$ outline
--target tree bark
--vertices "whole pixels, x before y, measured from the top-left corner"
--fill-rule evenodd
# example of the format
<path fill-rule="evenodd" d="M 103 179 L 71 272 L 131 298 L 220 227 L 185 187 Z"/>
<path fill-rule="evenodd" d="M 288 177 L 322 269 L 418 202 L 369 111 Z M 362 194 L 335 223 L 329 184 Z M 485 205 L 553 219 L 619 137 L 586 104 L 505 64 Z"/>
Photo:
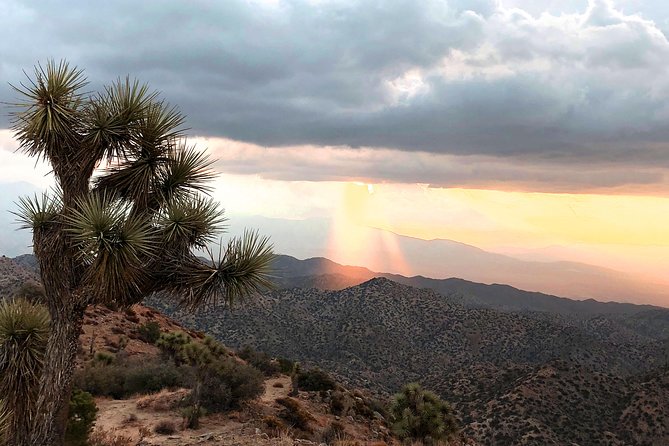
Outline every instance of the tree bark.
<path fill-rule="evenodd" d="M 24 446 L 59 446 L 63 444 L 72 386 L 72 379 L 79 342 L 79 337 L 85 308 L 70 308 L 68 312 L 64 309 L 57 313 L 52 315 L 50 334 L 45 355 L 44 366 L 40 382 L 39 394 L 34 422 L 32 428 L 32 438 Z"/>

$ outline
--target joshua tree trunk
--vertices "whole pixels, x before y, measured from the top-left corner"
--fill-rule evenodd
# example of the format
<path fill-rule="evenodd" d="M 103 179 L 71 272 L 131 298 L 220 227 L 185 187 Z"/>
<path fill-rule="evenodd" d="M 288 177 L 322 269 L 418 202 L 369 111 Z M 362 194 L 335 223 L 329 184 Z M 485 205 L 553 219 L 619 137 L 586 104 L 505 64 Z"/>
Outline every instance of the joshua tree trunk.
<path fill-rule="evenodd" d="M 33 425 L 32 439 L 24 445 L 45 446 L 58 446 L 63 444 L 65 427 L 68 414 L 73 374 L 79 342 L 79 337 L 84 314 L 84 308 L 70 308 L 70 312 L 60 312 L 51 315 L 51 328 L 45 356 L 43 372 L 41 377 L 37 410 Z"/>

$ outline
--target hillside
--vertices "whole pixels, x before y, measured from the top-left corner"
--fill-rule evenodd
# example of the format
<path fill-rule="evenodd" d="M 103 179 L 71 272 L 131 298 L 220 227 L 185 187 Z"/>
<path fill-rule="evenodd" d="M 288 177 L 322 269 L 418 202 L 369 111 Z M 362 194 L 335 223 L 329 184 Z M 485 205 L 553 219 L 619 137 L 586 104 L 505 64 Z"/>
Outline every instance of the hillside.
<path fill-rule="evenodd" d="M 518 313 L 466 308 L 457 301 L 428 290 L 409 287 L 383 278 L 376 278 L 357 286 L 338 291 L 291 289 L 265 295 L 232 309 L 207 309 L 192 315 L 174 311 L 164 300 L 147 302 L 175 316 L 187 325 L 206 330 L 232 346 L 260 346 L 270 354 L 290 357 L 331 370 L 353 385 L 367 387 L 386 394 L 397 390 L 403 383 L 415 380 L 436 391 L 454 404 L 465 427 L 465 432 L 484 444 L 564 444 L 567 439 L 578 444 L 628 444 L 626 438 L 646 435 L 640 425 L 621 428 L 619 422 L 640 386 L 637 382 L 639 370 L 654 373 L 665 361 L 663 340 L 628 328 L 615 319 L 600 315 L 581 321 L 545 313 Z M 574 405 L 580 405 L 590 414 L 586 417 L 573 412 Z M 637 405 L 635 413 L 642 418 L 647 410 Z M 609 443 L 605 432 L 613 432 L 615 442 Z M 658 378 L 651 378 L 652 385 L 661 385 Z M 543 410 L 533 409 L 540 403 Z M 658 422 L 666 422 L 663 414 Z"/>
<path fill-rule="evenodd" d="M 40 281 L 36 268 L 36 262 L 32 262 L 35 258 L 31 255 L 27 256 L 21 256 L 15 259 L 4 256 L 0 256 L 0 299 L 14 295 L 19 289 L 23 285 L 27 283 L 36 283 Z"/>
<path fill-rule="evenodd" d="M 264 385 L 265 390 L 261 397 L 236 410 L 227 413 L 204 416 L 198 429 L 181 429 L 183 421 L 177 406 L 171 409 L 164 407 L 182 399 L 188 392 L 182 389 L 164 390 L 154 395 L 135 395 L 120 399 L 97 398 L 99 411 L 96 422 L 96 433 L 117 446 L 141 444 L 182 446 L 195 444 L 202 445 L 279 445 L 284 446 L 318 444 L 315 440 L 334 423 L 341 419 L 344 430 L 340 438 L 378 446 L 395 444 L 384 421 L 377 418 L 361 415 L 352 408 L 341 417 L 330 410 L 329 395 L 322 396 L 314 392 L 302 391 L 296 398 L 302 409 L 314 419 L 309 422 L 309 431 L 291 430 L 287 424 L 284 430 L 276 431 L 276 426 L 267 424 L 267 419 L 280 420 L 283 407 L 276 400 L 287 397 L 291 386 L 290 377 L 282 375 L 266 378 Z M 196 339 L 203 339 L 206 334 L 185 328 L 175 321 L 152 309 L 138 304 L 120 313 L 103 307 L 88 307 L 80 341 L 81 345 L 78 360 L 81 368 L 97 352 L 108 352 L 125 361 L 132 360 L 149 363 L 160 359 L 160 350 L 153 344 L 143 340 L 139 334 L 140 328 L 148 322 L 158 323 L 162 333 L 183 332 Z M 168 435 L 154 432 L 154 427 L 166 422 L 177 427 L 176 431 Z M 345 398 L 366 398 L 359 391 L 340 388 Z M 230 353 L 237 361 L 244 362 L 231 349 Z M 119 443 L 113 443 L 115 437 Z"/>

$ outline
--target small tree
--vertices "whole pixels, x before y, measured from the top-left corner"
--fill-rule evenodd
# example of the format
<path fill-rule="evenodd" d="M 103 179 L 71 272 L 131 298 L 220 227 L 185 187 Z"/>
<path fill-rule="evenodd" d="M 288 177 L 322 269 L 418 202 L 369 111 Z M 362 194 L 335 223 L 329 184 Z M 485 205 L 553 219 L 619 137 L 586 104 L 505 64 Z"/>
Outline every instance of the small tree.
<path fill-rule="evenodd" d="M 98 410 L 94 400 L 90 393 L 78 389 L 74 389 L 69 404 L 69 416 L 67 422 L 65 437 L 65 442 L 66 446 L 84 446 L 88 445 L 88 438 L 93 428 Z"/>
<path fill-rule="evenodd" d="M 194 382 L 190 400 L 193 409 L 191 414 L 198 414 L 202 408 L 211 413 L 223 411 L 237 406 L 242 402 L 260 396 L 264 390 L 264 378 L 261 371 L 250 365 L 242 364 L 234 358 L 229 356 L 224 346 L 209 336 L 201 342 L 197 341 L 190 342 L 182 346 L 180 356 L 185 364 L 191 365 L 194 372 Z"/>
<path fill-rule="evenodd" d="M 422 389 L 420 385 L 415 383 L 405 385 L 399 394 L 394 396 L 389 409 L 392 423 L 392 430 L 401 440 L 416 440 L 431 443 L 448 439 L 457 433 L 458 428 L 450 405 L 431 392 Z"/>
<path fill-rule="evenodd" d="M 49 163 L 58 187 L 50 194 L 20 199 L 18 215 L 23 227 L 32 230 L 34 254 L 37 258 L 51 324 L 39 386 L 34 419 L 23 421 L 32 438 L 25 445 L 42 446 L 62 444 L 75 360 L 85 308 L 90 304 L 105 304 L 118 308 L 130 306 L 152 293 L 167 292 L 179 297 L 183 305 L 190 308 L 221 300 L 228 303 L 270 286 L 268 271 L 273 255 L 268 239 L 247 231 L 242 238 L 233 239 L 206 262 L 194 253 L 217 239 L 224 221 L 218 203 L 206 197 L 208 182 L 214 178 L 213 161 L 185 140 L 183 127 L 184 117 L 144 85 L 129 79 L 120 79 L 97 94 L 86 93 L 87 82 L 82 71 L 63 62 L 48 62 L 45 67 L 37 66 L 32 77 L 14 88 L 21 98 L 12 111 L 14 134 L 23 152 Z"/>

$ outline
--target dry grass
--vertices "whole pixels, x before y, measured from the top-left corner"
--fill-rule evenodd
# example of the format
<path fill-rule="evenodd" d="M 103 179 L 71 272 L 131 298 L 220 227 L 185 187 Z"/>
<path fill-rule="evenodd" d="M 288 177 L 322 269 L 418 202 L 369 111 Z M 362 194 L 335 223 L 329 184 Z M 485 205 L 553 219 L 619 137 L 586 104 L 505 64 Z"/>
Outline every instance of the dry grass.
<path fill-rule="evenodd" d="M 91 434 L 88 441 L 89 446 L 135 446 L 136 442 L 134 442 L 132 438 L 118 434 L 113 430 L 95 429 Z"/>
<path fill-rule="evenodd" d="M 136 407 L 143 410 L 151 410 L 159 412 L 168 411 L 172 410 L 180 406 L 185 399 L 189 396 L 191 390 L 185 389 L 181 389 L 174 391 L 169 391 L 164 389 L 157 393 L 144 396 L 137 400 Z"/>

